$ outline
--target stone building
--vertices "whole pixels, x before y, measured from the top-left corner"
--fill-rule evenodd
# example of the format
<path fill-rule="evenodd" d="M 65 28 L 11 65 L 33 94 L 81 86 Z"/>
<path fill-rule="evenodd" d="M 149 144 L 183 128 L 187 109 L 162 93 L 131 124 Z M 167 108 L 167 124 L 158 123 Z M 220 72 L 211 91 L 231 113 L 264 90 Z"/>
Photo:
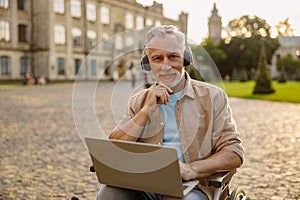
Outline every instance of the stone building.
<path fill-rule="evenodd" d="M 293 56 L 295 58 L 300 59 L 300 37 L 298 36 L 279 36 L 278 38 L 280 46 L 274 53 L 272 57 L 271 67 L 270 68 L 272 78 L 278 78 L 280 74 L 280 73 L 277 69 L 276 65 L 277 61 L 279 58 L 287 56 L 289 54 Z"/>
<path fill-rule="evenodd" d="M 221 18 L 218 13 L 218 9 L 216 7 L 216 3 L 214 3 L 213 6 L 213 8 L 211 12 L 211 16 L 208 19 L 208 32 L 209 36 L 207 36 L 215 42 L 218 43 L 221 41 L 222 27 L 222 22 Z"/>
<path fill-rule="evenodd" d="M 0 80 L 17 80 L 22 79 L 27 72 L 32 73 L 36 76 L 44 75 L 50 80 L 73 80 L 77 77 L 86 80 L 99 79 L 99 74 L 101 74 L 100 79 L 111 79 L 115 71 L 121 73 L 131 64 L 138 65 L 140 60 L 142 44 L 145 28 L 154 26 L 171 24 L 175 25 L 183 32 L 187 35 L 188 14 L 183 12 L 179 14 L 178 20 L 167 18 L 163 15 L 163 5 L 154 1 L 151 6 L 145 6 L 136 2 L 136 0 L 0 0 Z"/>

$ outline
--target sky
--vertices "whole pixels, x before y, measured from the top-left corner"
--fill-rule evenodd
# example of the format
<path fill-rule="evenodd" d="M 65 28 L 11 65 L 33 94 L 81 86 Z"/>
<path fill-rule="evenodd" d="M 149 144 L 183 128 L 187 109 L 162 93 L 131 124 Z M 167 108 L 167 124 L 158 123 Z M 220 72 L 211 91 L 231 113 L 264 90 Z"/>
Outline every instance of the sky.
<path fill-rule="evenodd" d="M 226 0 L 155 0 L 159 3 L 163 3 L 164 13 L 165 17 L 177 20 L 179 15 L 182 11 L 189 13 L 188 38 L 198 44 L 202 41 L 203 38 L 207 36 L 208 28 L 208 19 L 211 15 L 211 11 L 215 2 L 220 16 L 222 17 L 222 26 L 224 27 L 233 19 L 237 19 L 244 15 L 257 16 L 264 20 L 273 28 L 281 22 L 288 18 L 296 36 L 300 36 L 300 0 Z M 135 0 L 139 3 L 146 5 L 151 5 L 153 0 Z"/>

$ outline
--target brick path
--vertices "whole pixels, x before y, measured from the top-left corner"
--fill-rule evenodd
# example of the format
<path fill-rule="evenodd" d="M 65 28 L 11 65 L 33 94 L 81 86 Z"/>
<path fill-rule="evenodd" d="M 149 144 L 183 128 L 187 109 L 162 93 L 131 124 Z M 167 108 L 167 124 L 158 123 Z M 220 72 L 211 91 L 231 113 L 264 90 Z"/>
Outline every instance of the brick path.
<path fill-rule="evenodd" d="M 73 84 L 62 84 L 34 87 L 0 87 L 0 198 L 5 200 L 18 199 L 30 200 L 35 199 L 52 199 L 59 200 L 70 199 L 74 194 L 82 199 L 94 199 L 100 186 L 94 174 L 89 172 L 90 158 L 78 136 L 73 119 L 72 106 L 72 96 Z M 231 183 L 232 187 L 241 186 L 252 199 L 300 199 L 300 104 L 283 103 L 232 98 L 230 100 L 246 151 L 246 161 L 234 177 Z M 104 131 L 110 130 L 114 125 L 110 110 L 110 95 L 113 83 L 101 83 L 96 96 L 96 108 L 99 121 Z M 120 89 L 115 94 L 122 97 L 115 104 L 125 101 L 126 94 L 130 89 L 130 82 L 121 84 Z M 83 83 L 83 87 L 87 87 L 93 83 Z"/>

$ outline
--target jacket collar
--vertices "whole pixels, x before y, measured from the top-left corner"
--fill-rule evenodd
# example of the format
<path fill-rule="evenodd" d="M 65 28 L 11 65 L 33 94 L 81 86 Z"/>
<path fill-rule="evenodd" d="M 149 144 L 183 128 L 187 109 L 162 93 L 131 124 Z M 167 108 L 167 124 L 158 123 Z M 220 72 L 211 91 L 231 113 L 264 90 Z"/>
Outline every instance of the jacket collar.
<path fill-rule="evenodd" d="M 195 97 L 195 95 L 192 84 L 192 80 L 187 72 L 185 71 L 186 82 L 185 83 L 184 92 L 182 96 L 182 97 L 186 96 L 191 98 L 194 99 Z"/>

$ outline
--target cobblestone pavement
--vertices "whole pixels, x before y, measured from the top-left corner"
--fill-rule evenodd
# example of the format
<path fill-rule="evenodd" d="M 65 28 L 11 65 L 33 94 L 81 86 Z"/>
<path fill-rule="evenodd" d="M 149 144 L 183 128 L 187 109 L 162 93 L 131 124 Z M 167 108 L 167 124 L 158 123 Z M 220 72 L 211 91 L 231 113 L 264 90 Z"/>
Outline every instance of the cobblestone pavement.
<path fill-rule="evenodd" d="M 78 135 L 73 118 L 72 107 L 72 100 L 73 84 L 65 84 L 30 87 L 0 87 L 0 199 L 8 200 L 17 199 L 31 200 L 36 199 L 49 199 L 62 200 L 69 199 L 76 194 L 80 199 L 95 199 L 96 194 L 100 187 L 94 173 L 89 173 L 90 158 Z M 238 186 L 243 188 L 251 199 L 300 199 L 300 104 L 284 103 L 255 100 L 249 100 L 234 98 L 229 98 L 246 151 L 246 160 L 244 164 L 238 171 L 231 182 L 232 189 Z M 96 91 L 96 105 L 97 115 L 104 131 L 109 131 L 115 125 L 111 113 L 110 101 L 113 84 L 105 81 Z M 130 82 L 121 83 L 122 90 L 115 93 L 121 97 L 119 102 L 123 102 L 130 89 Z M 83 88 L 88 86 L 95 83 L 83 83 Z"/>

